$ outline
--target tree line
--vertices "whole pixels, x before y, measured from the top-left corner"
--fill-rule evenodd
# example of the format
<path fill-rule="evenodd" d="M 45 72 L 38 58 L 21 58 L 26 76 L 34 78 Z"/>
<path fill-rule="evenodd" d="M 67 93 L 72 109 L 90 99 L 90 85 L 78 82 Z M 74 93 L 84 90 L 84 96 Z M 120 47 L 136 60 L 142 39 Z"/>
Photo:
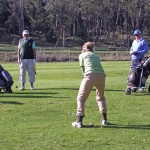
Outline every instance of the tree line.
<path fill-rule="evenodd" d="M 77 41 L 79 44 L 87 40 L 91 40 L 103 44 L 111 44 L 117 46 L 129 46 L 132 38 L 133 32 L 136 29 L 140 29 L 149 41 L 150 33 L 150 0 L 87 0 L 24 0 L 0 0 L 0 29 L 3 34 L 11 35 L 12 34 L 21 34 L 24 29 L 28 29 L 33 36 L 39 36 L 43 38 L 49 42 L 56 42 L 56 47 L 60 40 L 65 47 L 67 41 L 68 42 Z"/>

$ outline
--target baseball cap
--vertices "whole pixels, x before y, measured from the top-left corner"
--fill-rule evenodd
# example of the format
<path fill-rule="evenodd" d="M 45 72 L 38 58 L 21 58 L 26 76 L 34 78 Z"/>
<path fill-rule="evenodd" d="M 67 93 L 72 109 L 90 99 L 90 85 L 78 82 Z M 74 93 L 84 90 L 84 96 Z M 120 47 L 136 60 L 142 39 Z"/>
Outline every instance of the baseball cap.
<path fill-rule="evenodd" d="M 141 32 L 140 30 L 135 30 L 134 33 L 134 35 L 138 35 L 142 33 Z"/>
<path fill-rule="evenodd" d="M 24 30 L 22 34 L 25 35 L 25 34 L 29 34 L 29 31 L 28 30 Z"/>

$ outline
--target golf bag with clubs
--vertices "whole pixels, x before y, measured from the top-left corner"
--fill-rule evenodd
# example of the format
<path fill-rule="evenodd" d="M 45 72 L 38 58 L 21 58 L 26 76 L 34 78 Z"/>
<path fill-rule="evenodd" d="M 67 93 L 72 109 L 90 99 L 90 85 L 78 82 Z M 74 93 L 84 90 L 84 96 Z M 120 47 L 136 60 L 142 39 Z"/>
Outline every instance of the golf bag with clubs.
<path fill-rule="evenodd" d="M 125 92 L 126 92 L 126 95 L 130 95 L 132 91 L 133 92 L 136 92 L 138 88 L 144 87 L 145 88 L 147 87 L 148 88 L 148 93 L 150 93 L 150 84 L 148 87 L 146 86 L 149 84 L 146 85 L 148 77 L 150 74 L 150 56 L 148 57 L 143 58 L 142 62 L 137 66 L 136 67 L 134 66 L 130 66 L 130 70 L 127 82 L 127 88 Z"/>
<path fill-rule="evenodd" d="M 0 93 L 2 90 L 7 93 L 12 93 L 12 91 L 11 87 L 13 84 L 14 83 L 12 77 L 7 70 L 5 70 L 0 64 Z"/>

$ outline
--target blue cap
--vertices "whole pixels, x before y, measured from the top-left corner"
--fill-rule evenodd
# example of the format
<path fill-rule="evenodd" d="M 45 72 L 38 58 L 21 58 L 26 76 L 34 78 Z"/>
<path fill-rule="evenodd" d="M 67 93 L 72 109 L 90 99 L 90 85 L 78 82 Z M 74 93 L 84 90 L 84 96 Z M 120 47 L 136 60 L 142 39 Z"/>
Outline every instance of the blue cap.
<path fill-rule="evenodd" d="M 139 30 L 135 30 L 134 32 L 134 36 L 135 35 L 141 34 L 141 31 Z"/>

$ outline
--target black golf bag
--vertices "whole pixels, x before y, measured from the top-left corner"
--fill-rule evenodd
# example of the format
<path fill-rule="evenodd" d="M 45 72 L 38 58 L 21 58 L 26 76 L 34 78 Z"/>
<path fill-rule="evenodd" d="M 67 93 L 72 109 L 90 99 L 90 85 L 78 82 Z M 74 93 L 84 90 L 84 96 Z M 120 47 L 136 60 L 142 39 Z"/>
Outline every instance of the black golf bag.
<path fill-rule="evenodd" d="M 148 72 L 150 76 L 150 56 L 146 57 L 143 59 L 143 60 L 142 64 L 144 68 L 148 71 Z"/>
<path fill-rule="evenodd" d="M 2 90 L 5 91 L 7 93 L 12 93 L 12 91 L 11 87 L 13 84 L 14 83 L 12 77 L 7 70 L 3 70 L 5 69 L 0 65 L 0 93 Z"/>
<path fill-rule="evenodd" d="M 136 66 L 130 66 L 130 70 L 128 78 L 127 83 L 126 95 L 130 95 L 132 91 L 133 92 L 136 92 L 138 88 L 145 87 L 146 85 L 147 79 L 150 74 L 150 57 L 145 57 L 139 65 L 135 67 Z M 150 93 L 150 85 L 148 88 L 148 92 Z"/>

